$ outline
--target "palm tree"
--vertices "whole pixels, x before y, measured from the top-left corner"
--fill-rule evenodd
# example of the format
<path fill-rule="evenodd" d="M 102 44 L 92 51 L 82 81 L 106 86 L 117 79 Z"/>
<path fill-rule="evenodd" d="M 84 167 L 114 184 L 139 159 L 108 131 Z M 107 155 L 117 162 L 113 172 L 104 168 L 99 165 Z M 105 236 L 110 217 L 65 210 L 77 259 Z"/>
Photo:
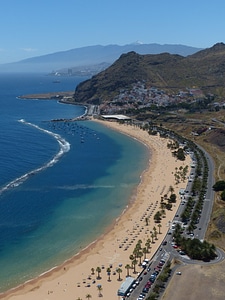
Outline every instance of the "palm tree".
<path fill-rule="evenodd" d="M 164 207 L 161 211 L 162 212 L 160 212 L 162 217 L 165 218 L 166 214 L 166 212 L 164 208 L 165 208 L 165 204 Z"/>
<path fill-rule="evenodd" d="M 148 252 L 147 248 L 145 246 L 142 250 L 144 255 L 144 259 L 146 259 L 146 255 Z"/>
<path fill-rule="evenodd" d="M 91 268 L 91 272 L 93 276 L 95 271 L 94 269 L 95 268 Z"/>
<path fill-rule="evenodd" d="M 79 297 L 75 300 L 81 300 L 83 299 Z"/>
<path fill-rule="evenodd" d="M 97 285 L 97 288 L 99 293 L 99 297 L 102 297 L 102 291 L 103 289 L 101 285 Z"/>
<path fill-rule="evenodd" d="M 145 245 L 146 246 L 148 253 L 151 247 L 151 240 L 152 239 L 148 238 L 145 244 Z"/>
<path fill-rule="evenodd" d="M 139 241 L 138 239 L 137 245 L 138 243 L 141 247 L 142 242 L 141 238 Z"/>
<path fill-rule="evenodd" d="M 157 225 L 159 229 L 158 233 L 161 234 L 160 229 L 162 226 L 163 225 L 159 224 Z"/>
<path fill-rule="evenodd" d="M 155 216 L 154 214 L 154 219 L 155 223 L 160 223 L 161 221 L 161 214 L 159 210 L 158 212 L 156 212 Z"/>
<path fill-rule="evenodd" d="M 89 294 L 87 294 L 86 297 L 88 300 L 92 298 L 93 297 Z"/>
<path fill-rule="evenodd" d="M 135 258 L 132 262 L 133 267 L 134 271 L 133 273 L 135 274 L 136 272 L 136 268 L 135 267 L 138 262 Z"/>
<path fill-rule="evenodd" d="M 97 278 L 100 279 L 101 277 L 100 278 L 101 269 L 102 268 L 98 267 L 97 266 L 96 271 L 98 274 Z"/>
<path fill-rule="evenodd" d="M 134 258 L 137 258 L 137 255 L 139 251 L 139 247 L 138 249 L 137 244 L 135 248 L 133 251 Z"/>
<path fill-rule="evenodd" d="M 170 193 L 172 194 L 174 192 L 174 188 L 170 185 L 169 190 Z"/>
<path fill-rule="evenodd" d="M 122 269 L 121 268 L 117 268 L 116 271 L 119 275 L 118 280 L 118 281 L 122 281 L 121 280 L 120 274 L 122 273 Z"/>
<path fill-rule="evenodd" d="M 157 239 L 157 231 L 155 225 L 153 228 L 154 233 L 153 234 L 156 241 Z"/>
<path fill-rule="evenodd" d="M 143 252 L 139 251 L 138 250 L 137 256 L 139 259 L 139 265 L 141 265 L 141 259 L 143 255 Z"/>
<path fill-rule="evenodd" d="M 149 223 L 147 222 L 149 222 L 149 218 L 147 216 L 145 219 L 146 225 L 147 227 Z"/>
<path fill-rule="evenodd" d="M 128 263 L 125 267 L 127 270 L 127 277 L 129 277 L 129 272 L 130 268 L 131 268 L 129 264 Z"/>
<path fill-rule="evenodd" d="M 151 233 L 151 237 L 152 239 L 151 243 L 154 243 L 154 237 L 155 237 L 154 233 Z"/>
<path fill-rule="evenodd" d="M 138 251 L 141 250 L 141 246 L 142 240 L 139 240 L 136 245 L 134 251 Z"/>
<path fill-rule="evenodd" d="M 111 273 L 111 268 L 109 266 L 107 269 L 108 281 L 111 281 L 110 277 Z"/>
<path fill-rule="evenodd" d="M 165 207 L 165 203 L 163 197 L 162 198 L 160 204 L 160 208 L 162 211 Z"/>
<path fill-rule="evenodd" d="M 132 253 L 129 257 L 130 260 L 132 261 L 134 259 L 134 255 Z"/>

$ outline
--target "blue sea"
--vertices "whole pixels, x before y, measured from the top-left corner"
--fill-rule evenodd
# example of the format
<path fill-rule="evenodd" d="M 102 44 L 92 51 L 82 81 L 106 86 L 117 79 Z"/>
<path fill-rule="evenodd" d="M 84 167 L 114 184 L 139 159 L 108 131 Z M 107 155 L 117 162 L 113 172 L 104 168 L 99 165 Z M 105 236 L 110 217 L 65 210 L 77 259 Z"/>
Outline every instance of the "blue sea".
<path fill-rule="evenodd" d="M 72 118 L 85 114 L 85 107 L 58 103 L 56 100 L 22 100 L 17 97 L 21 95 L 57 91 L 70 91 L 75 89 L 76 85 L 86 78 L 72 77 L 61 77 L 59 83 L 54 83 L 54 78 L 43 74 L 17 74 L 0 74 L 0 249 L 0 292 L 10 289 L 60 264 L 77 253 L 101 235 L 106 229 L 122 212 L 127 205 L 134 190 L 140 181 L 140 176 L 147 164 L 149 158 L 147 148 L 137 141 L 112 130 L 93 121 L 59 122 L 52 122 L 53 119 Z"/>

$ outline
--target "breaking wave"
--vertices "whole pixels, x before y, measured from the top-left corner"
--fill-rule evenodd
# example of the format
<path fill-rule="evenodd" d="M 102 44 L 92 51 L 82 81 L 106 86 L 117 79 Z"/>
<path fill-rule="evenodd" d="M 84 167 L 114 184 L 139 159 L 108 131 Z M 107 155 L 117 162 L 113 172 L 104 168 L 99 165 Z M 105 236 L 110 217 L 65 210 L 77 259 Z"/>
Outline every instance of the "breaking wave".
<path fill-rule="evenodd" d="M 52 132 L 48 130 L 42 128 L 37 125 L 33 124 L 34 123 L 26 122 L 23 118 L 18 121 L 20 122 L 33 127 L 47 134 L 48 134 L 56 139 L 60 147 L 59 152 L 48 162 L 44 165 L 29 172 L 15 179 L 0 189 L 0 194 L 9 189 L 12 188 L 16 187 L 20 185 L 31 176 L 36 174 L 42 171 L 47 168 L 52 166 L 56 163 L 57 163 L 64 153 L 68 152 L 70 150 L 70 146 L 69 142 L 68 142 L 58 134 Z"/>

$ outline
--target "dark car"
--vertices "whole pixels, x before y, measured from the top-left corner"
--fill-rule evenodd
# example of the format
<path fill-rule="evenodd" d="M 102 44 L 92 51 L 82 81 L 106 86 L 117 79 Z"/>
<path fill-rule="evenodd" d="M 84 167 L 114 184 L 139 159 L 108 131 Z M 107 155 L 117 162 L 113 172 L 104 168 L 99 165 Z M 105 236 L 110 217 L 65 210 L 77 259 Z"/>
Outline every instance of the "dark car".
<path fill-rule="evenodd" d="M 148 282 L 145 286 L 145 288 L 150 288 L 152 283 L 150 282 Z"/>

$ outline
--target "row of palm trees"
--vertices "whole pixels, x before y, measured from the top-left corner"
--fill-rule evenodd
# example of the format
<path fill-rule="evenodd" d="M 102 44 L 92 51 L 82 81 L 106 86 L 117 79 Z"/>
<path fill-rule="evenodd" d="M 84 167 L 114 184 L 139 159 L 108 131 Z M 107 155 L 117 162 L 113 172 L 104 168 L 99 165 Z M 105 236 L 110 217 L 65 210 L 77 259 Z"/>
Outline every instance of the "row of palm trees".
<path fill-rule="evenodd" d="M 158 130 L 162 132 L 165 136 L 172 138 L 173 140 L 186 145 L 184 148 L 191 150 L 193 152 L 197 162 L 195 169 L 195 177 L 192 186 L 192 191 L 193 195 L 198 195 L 198 199 L 196 202 L 191 198 L 189 198 L 187 212 L 184 211 L 184 216 L 182 216 L 188 220 L 191 215 L 191 221 L 187 230 L 191 231 L 195 228 L 195 224 L 201 215 L 202 208 L 204 204 L 204 199 L 207 188 L 208 180 L 208 164 L 207 159 L 203 150 L 198 147 L 194 142 L 187 139 L 181 136 L 175 132 L 161 127 L 157 127 Z M 181 249 L 185 251 L 190 257 L 197 259 L 209 260 L 216 258 L 216 249 L 214 245 L 207 242 L 206 241 L 202 242 L 197 239 L 187 239 L 182 236 L 182 229 L 178 223 L 174 234 L 175 241 L 177 245 L 181 246 Z M 183 180 L 186 176 L 188 170 L 187 166 L 183 169 L 177 169 L 175 174 L 176 180 Z M 176 146 L 174 141 L 173 144 L 169 144 L 169 147 Z M 193 214 L 192 212 L 191 214 L 193 206 L 194 208 Z"/>
<path fill-rule="evenodd" d="M 97 273 L 97 279 L 101 279 L 100 272 L 101 274 L 102 269 L 99 267 L 97 267 L 95 271 L 94 268 L 91 268 L 91 274 L 94 275 L 96 270 Z M 110 267 L 109 266 L 106 270 L 108 277 L 108 281 L 111 281 L 111 276 L 112 268 Z M 118 272 L 119 278 L 118 276 L 118 281 L 121 281 L 121 277 L 120 275 L 122 272 L 122 270 L 119 266 L 116 270 L 117 274 Z"/>
<path fill-rule="evenodd" d="M 186 165 L 185 167 L 181 166 L 178 169 L 176 166 L 174 175 L 176 183 L 177 184 L 181 182 L 179 181 L 185 182 L 186 178 L 187 178 L 188 170 L 188 166 Z"/>
<path fill-rule="evenodd" d="M 161 222 L 161 218 L 165 216 L 167 214 L 166 213 L 163 206 L 162 208 L 161 206 L 162 210 L 157 212 L 154 217 L 155 223 L 157 223 L 158 230 L 157 232 L 156 226 L 153 227 L 153 231 L 150 231 L 150 236 L 145 243 L 144 247 L 142 247 L 142 240 L 139 240 L 136 245 L 134 249 L 132 254 L 130 255 L 131 265 L 127 264 L 125 267 L 127 270 L 127 276 L 129 276 L 129 270 L 133 268 L 133 273 L 136 273 L 136 266 L 137 264 L 141 265 L 143 255 L 145 260 L 146 258 L 147 253 L 150 253 L 151 245 L 152 244 L 158 239 L 158 234 L 161 234 L 161 226 L 162 228 Z M 174 192 L 174 189 L 171 185 L 169 189 L 171 196 L 173 195 L 177 196 L 176 195 L 172 193 Z M 163 195 L 165 196 L 161 198 L 161 202 L 162 204 L 162 199 L 167 199 L 167 195 Z M 146 221 L 146 226 L 149 224 L 147 220 Z"/>
<path fill-rule="evenodd" d="M 99 294 L 97 295 L 100 297 L 104 296 L 102 295 L 102 291 L 103 289 L 101 285 L 97 285 L 97 289 Z M 85 298 L 89 300 L 90 298 L 91 300 L 92 296 L 91 294 L 86 294 L 86 297 Z M 83 299 L 79 297 L 75 300 L 81 300 Z"/>
<path fill-rule="evenodd" d="M 149 232 L 151 233 L 150 239 L 149 237 L 145 243 L 144 247 L 142 247 L 142 240 L 138 240 L 138 241 L 134 249 L 132 254 L 129 257 L 131 261 L 131 265 L 127 264 L 125 267 L 127 270 L 127 276 L 129 276 L 129 270 L 132 269 L 134 274 L 136 273 L 136 266 L 138 263 L 139 267 L 142 263 L 142 258 L 146 259 L 147 254 L 150 253 L 151 245 L 152 244 L 158 239 L 158 234 L 162 233 L 161 232 L 160 229 L 162 225 L 160 224 L 157 225 L 159 229 L 158 232 L 155 226 L 153 227 L 153 231 Z"/>
<path fill-rule="evenodd" d="M 161 196 L 160 207 L 160 211 L 157 211 L 155 215 L 154 214 L 154 219 L 155 223 L 160 223 L 162 218 L 165 218 L 166 216 L 166 210 L 171 210 L 172 208 L 172 204 L 175 203 L 176 203 L 177 196 L 176 195 L 174 192 L 174 189 L 171 185 L 169 188 L 170 195 L 169 196 L 166 194 L 163 196 Z"/>
<path fill-rule="evenodd" d="M 131 269 L 135 270 L 133 272 L 135 275 L 136 271 L 136 266 L 137 264 L 141 265 L 141 262 L 143 255 L 145 260 L 148 253 L 150 253 L 151 245 L 152 244 L 158 239 L 158 234 L 161 234 L 161 229 L 162 225 L 160 224 L 161 220 L 161 216 L 166 214 L 164 209 L 162 212 L 160 212 L 156 213 L 155 218 L 154 216 L 155 222 L 156 224 L 157 222 L 158 232 L 155 225 L 153 228 L 153 231 L 150 231 L 150 236 L 145 243 L 145 247 L 141 247 L 142 241 L 143 240 L 139 240 L 136 245 L 134 249 L 132 254 L 130 255 L 131 265 L 126 263 L 125 268 L 127 271 L 127 275 L 125 276 L 129 277 L 130 275 L 130 269 Z M 102 270 L 99 266 L 98 268 L 97 266 L 96 271 L 93 267 L 91 270 L 92 275 L 94 275 L 95 271 L 97 272 L 97 279 L 101 279 L 101 278 L 100 274 Z M 106 270 L 108 277 L 108 281 L 111 281 L 111 272 L 112 270 L 109 266 Z M 122 269 L 117 267 L 116 271 L 118 274 L 118 281 L 121 281 L 121 277 Z M 171 196 L 174 190 L 172 186 L 170 186 L 169 190 L 171 194 Z M 146 226 L 150 225 L 149 224 L 148 220 L 146 220 Z M 160 218 L 156 217 L 160 214 Z"/>
<path fill-rule="evenodd" d="M 99 267 L 97 267 L 96 270 L 94 268 L 91 268 L 91 274 L 93 275 L 95 274 L 95 270 L 97 273 L 97 279 L 101 279 L 100 272 L 101 274 L 102 269 Z M 118 274 L 118 281 L 121 281 L 122 280 L 121 277 L 122 270 L 119 266 L 116 270 L 116 271 Z M 97 285 L 97 289 L 99 293 L 98 297 L 102 297 L 102 293 L 103 289 L 101 284 Z M 111 276 L 110 278 L 112 270 L 111 267 L 108 267 L 106 270 L 108 277 L 108 281 L 111 281 Z M 93 297 L 89 294 L 87 294 L 86 297 L 86 299 L 90 299 Z M 79 296 L 76 300 L 82 300 Z"/>

